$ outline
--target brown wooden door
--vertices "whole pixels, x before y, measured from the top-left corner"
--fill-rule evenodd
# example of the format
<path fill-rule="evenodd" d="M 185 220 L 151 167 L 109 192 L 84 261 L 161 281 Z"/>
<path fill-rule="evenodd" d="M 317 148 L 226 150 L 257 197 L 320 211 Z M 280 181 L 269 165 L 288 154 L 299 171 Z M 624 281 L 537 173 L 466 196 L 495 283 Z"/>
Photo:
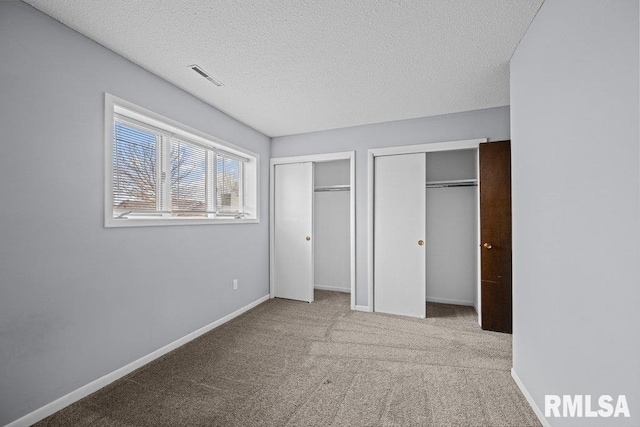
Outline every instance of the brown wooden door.
<path fill-rule="evenodd" d="M 512 329 L 512 234 L 510 141 L 480 143 L 479 154 L 480 184 L 481 274 L 481 299 L 482 329 L 510 333 Z"/>

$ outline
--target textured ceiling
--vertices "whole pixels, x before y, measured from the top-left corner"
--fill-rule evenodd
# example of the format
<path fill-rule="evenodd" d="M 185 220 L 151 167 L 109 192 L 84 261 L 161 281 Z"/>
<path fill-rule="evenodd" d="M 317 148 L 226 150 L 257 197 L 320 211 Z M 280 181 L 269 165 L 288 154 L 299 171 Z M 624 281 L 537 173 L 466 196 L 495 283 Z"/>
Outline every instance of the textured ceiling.
<path fill-rule="evenodd" d="M 172 0 L 25 0 L 30 4 L 72 28 L 269 136 L 276 136 L 501 106 L 509 104 L 509 59 L 543 0 L 256 0 Z M 187 67 L 196 63 L 225 84 L 219 89 Z"/>

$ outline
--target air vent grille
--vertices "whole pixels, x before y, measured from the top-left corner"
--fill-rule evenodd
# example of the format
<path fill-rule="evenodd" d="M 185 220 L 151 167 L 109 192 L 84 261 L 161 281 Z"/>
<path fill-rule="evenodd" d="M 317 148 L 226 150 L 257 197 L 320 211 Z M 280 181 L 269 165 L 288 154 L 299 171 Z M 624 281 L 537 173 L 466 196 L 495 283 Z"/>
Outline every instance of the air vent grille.
<path fill-rule="evenodd" d="M 216 79 L 210 76 L 210 74 L 208 73 L 199 66 L 195 64 L 194 65 L 190 65 L 189 68 L 190 68 L 197 73 L 212 83 L 216 86 L 219 87 L 223 86 L 223 83 Z"/>

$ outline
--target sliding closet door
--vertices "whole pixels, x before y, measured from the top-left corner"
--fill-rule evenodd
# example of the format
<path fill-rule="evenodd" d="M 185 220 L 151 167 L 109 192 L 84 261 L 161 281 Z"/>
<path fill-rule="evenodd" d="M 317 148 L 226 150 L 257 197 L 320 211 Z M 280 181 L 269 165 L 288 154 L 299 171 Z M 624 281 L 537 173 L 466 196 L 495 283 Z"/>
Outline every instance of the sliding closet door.
<path fill-rule="evenodd" d="M 414 154 L 383 156 L 375 157 L 374 175 L 374 311 L 425 318 L 425 285 L 426 263 L 425 250 L 426 214 L 425 208 L 426 154 Z"/>
<path fill-rule="evenodd" d="M 311 240 L 313 227 L 313 163 L 275 165 L 274 190 L 274 244 L 275 248 L 274 297 L 313 302 L 314 275 L 313 266 L 313 244 Z"/>
<path fill-rule="evenodd" d="M 479 149 L 480 181 L 481 266 L 481 302 L 482 328 L 486 330 L 511 333 L 512 329 L 512 235 L 510 141 L 481 143 Z"/>

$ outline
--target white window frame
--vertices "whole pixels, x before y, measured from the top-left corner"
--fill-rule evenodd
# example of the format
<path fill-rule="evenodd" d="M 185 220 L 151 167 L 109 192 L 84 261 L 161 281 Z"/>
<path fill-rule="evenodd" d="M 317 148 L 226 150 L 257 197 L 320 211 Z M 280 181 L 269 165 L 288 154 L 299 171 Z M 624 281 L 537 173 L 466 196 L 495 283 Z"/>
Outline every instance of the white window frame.
<path fill-rule="evenodd" d="M 259 209 L 260 204 L 259 191 L 259 174 L 260 158 L 258 154 L 170 119 L 110 94 L 105 92 L 105 97 L 104 186 L 104 224 L 107 228 L 118 227 L 185 225 L 210 224 L 243 224 L 260 222 Z M 214 214 L 207 218 L 197 217 L 180 217 L 133 215 L 121 218 L 114 218 L 113 211 L 113 156 L 114 122 L 116 114 L 123 116 L 161 130 L 181 139 L 205 146 L 213 150 L 247 159 L 243 166 L 243 176 L 241 194 L 243 201 L 243 217 Z M 214 167 L 217 161 L 213 158 Z"/>

